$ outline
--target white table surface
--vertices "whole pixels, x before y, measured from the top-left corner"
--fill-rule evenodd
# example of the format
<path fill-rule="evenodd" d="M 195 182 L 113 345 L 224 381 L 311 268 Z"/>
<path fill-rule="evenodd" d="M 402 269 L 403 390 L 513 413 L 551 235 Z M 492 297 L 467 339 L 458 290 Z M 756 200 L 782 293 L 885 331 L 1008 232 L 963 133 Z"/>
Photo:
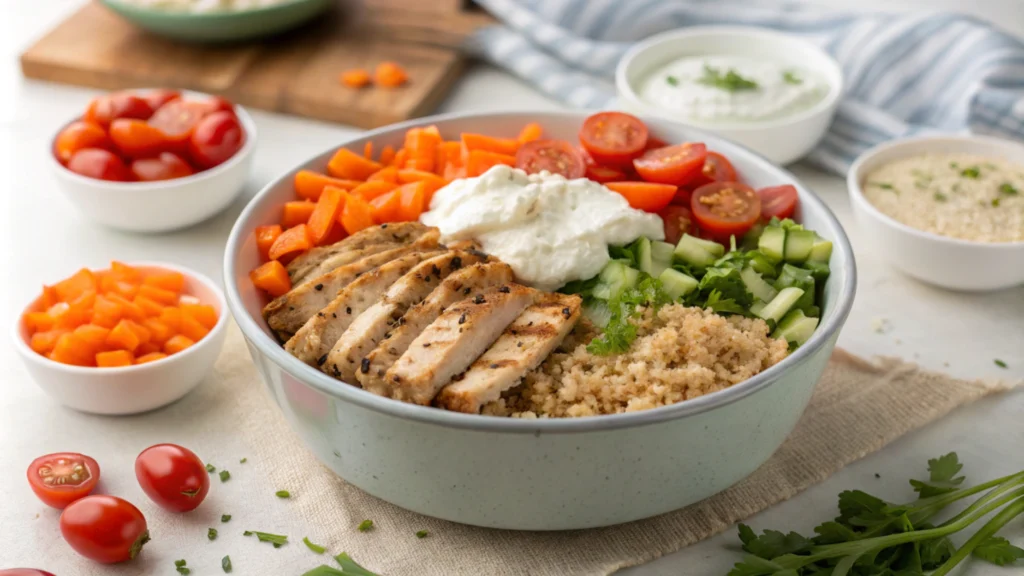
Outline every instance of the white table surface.
<path fill-rule="evenodd" d="M 254 170 L 244 195 L 222 215 L 190 229 L 162 236 L 125 235 L 85 222 L 63 198 L 45 169 L 48 139 L 61 123 L 80 112 L 94 91 L 27 81 L 20 77 L 15 55 L 78 2 L 72 0 L 5 1 L 0 25 L 0 169 L 8 181 L 0 196 L 0 263 L 8 273 L 0 287 L 0 324 L 6 332 L 43 281 L 51 282 L 84 265 L 103 266 L 111 259 L 179 262 L 219 279 L 224 239 L 242 206 L 264 183 L 290 167 L 356 133 L 348 127 L 253 111 L 261 135 Z M 25 466 L 38 454 L 62 450 L 82 451 L 97 456 L 112 473 L 104 476 L 106 490 L 142 500 L 130 468 L 138 447 L 170 439 L 187 445 L 211 442 L 199 431 L 179 430 L 156 413 L 128 424 L 121 420 L 77 414 L 57 405 L 36 388 L 10 346 L 0 346 L 0 537 L 0 568 L 31 564 L 63 575 L 169 573 L 172 558 L 204 558 L 208 542 L 200 537 L 192 548 L 165 551 L 155 543 L 146 549 L 146 562 L 113 570 L 65 557 L 56 527 L 56 514 L 35 500 L 24 480 Z M 855 247 L 860 277 L 856 302 L 839 344 L 860 355 L 896 355 L 960 377 L 1024 379 L 1024 288 L 974 295 L 947 292 L 917 283 L 887 266 L 852 221 L 842 179 L 797 165 L 793 172 L 826 200 L 846 227 Z M 906 478 L 922 472 L 926 458 L 958 450 L 971 480 L 989 479 L 1024 468 L 1024 393 L 1018 392 L 978 402 L 855 463 L 822 484 L 749 520 L 755 527 L 806 530 L 832 516 L 838 491 L 861 486 L 898 501 L 911 496 Z M 480 65 L 469 72 L 442 106 L 440 111 L 497 110 L 505 108 L 559 109 L 558 105 L 504 73 Z M 735 560 L 735 533 L 731 531 L 646 565 L 622 572 L 631 576 L 724 574 Z M 290 517 L 286 507 L 273 506 L 271 490 L 256 477 L 241 481 L 251 490 L 237 491 L 232 503 L 235 518 L 247 517 L 303 534 L 302 518 Z M 297 574 L 317 563 L 301 545 L 282 548 L 246 547 L 245 574 Z M 973 5 L 973 10 L 1019 32 L 1024 29 L 1017 2 L 993 0 Z M 235 455 L 236 439 L 219 437 L 215 454 Z M 873 318 L 887 317 L 893 330 L 881 335 L 872 329 Z M 1009 574 L 1005 570 L 972 565 L 967 574 Z M 1019 521 L 1007 532 L 1019 545 L 1024 538 L 1024 523 Z M 216 564 L 193 573 L 220 573 Z M 1006 360 L 1010 369 L 996 368 L 994 358 Z"/>

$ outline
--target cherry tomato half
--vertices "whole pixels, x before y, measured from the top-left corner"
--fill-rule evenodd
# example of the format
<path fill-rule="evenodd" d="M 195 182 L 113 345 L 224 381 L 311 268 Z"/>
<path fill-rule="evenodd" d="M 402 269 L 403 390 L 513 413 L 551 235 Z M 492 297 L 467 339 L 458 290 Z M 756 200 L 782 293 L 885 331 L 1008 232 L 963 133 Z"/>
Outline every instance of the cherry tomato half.
<path fill-rule="evenodd" d="M 130 169 L 135 178 L 140 181 L 151 181 L 166 180 L 185 177 L 195 174 L 193 168 L 184 160 L 172 152 L 161 152 L 158 157 L 138 159 L 132 162 Z"/>
<path fill-rule="evenodd" d="M 199 506 L 207 495 L 210 485 L 209 475 L 202 462 L 195 453 L 183 447 L 172 444 L 158 444 L 150 447 L 141 452 L 135 461 L 135 470 L 137 479 L 144 492 L 160 507 L 173 512 L 184 512 L 192 510 Z"/>
<path fill-rule="evenodd" d="M 74 153 L 85 148 L 109 148 L 110 142 L 106 133 L 102 127 L 95 123 L 84 121 L 75 121 L 70 124 L 59 133 L 55 141 L 55 155 L 59 161 L 66 164 Z"/>
<path fill-rule="evenodd" d="M 692 214 L 688 207 L 671 204 L 657 213 L 662 218 L 663 222 L 665 237 L 665 241 L 673 244 L 677 244 L 684 234 L 688 233 L 696 236 L 696 232 Z"/>
<path fill-rule="evenodd" d="M 30 487 L 41 501 L 54 508 L 63 508 L 72 502 L 86 496 L 95 488 L 100 476 L 100 469 L 95 459 L 78 453 L 55 453 L 36 458 L 27 469 L 27 476 Z"/>
<path fill-rule="evenodd" d="M 580 142 L 597 164 L 617 166 L 628 166 L 632 160 L 642 154 L 648 141 L 648 129 L 639 118 L 620 112 L 602 112 L 589 116 L 584 122 L 579 133 Z"/>
<path fill-rule="evenodd" d="M 111 139 L 120 152 L 129 157 L 136 157 L 147 156 L 158 153 L 170 145 L 167 138 L 163 132 L 143 120 L 123 119 L 117 119 L 110 123 L 109 131 Z"/>
<path fill-rule="evenodd" d="M 689 186 L 678 188 L 671 202 L 671 204 L 683 206 L 689 208 L 691 200 L 693 189 Z"/>
<path fill-rule="evenodd" d="M 586 172 L 585 160 L 578 150 L 567 142 L 560 140 L 536 140 L 523 144 L 516 153 L 516 167 L 530 173 L 538 173 L 544 170 L 562 175 L 569 179 L 581 178 Z"/>
<path fill-rule="evenodd" d="M 211 168 L 224 162 L 230 158 L 242 148 L 245 136 L 237 117 L 232 113 L 221 111 L 210 114 L 198 122 L 190 137 L 189 146 L 189 152 L 192 159 L 197 165 L 203 168 Z"/>
<path fill-rule="evenodd" d="M 696 222 L 705 233 L 715 239 L 727 239 L 731 235 L 742 236 L 761 216 L 761 199 L 754 190 L 745 184 L 734 182 L 716 182 L 702 186 L 694 191 L 691 200 L 691 211 Z"/>
<path fill-rule="evenodd" d="M 713 182 L 721 182 L 723 181 L 734 182 L 738 181 L 737 174 L 731 162 L 724 156 L 716 152 L 708 151 L 706 159 L 700 173 L 694 180 L 693 184 L 699 186 Z"/>
<path fill-rule="evenodd" d="M 86 148 L 78 151 L 73 154 L 67 165 L 69 170 L 88 177 L 111 181 L 130 181 L 130 174 L 126 165 L 119 157 L 107 150 L 95 148 Z"/>
<path fill-rule="evenodd" d="M 790 217 L 794 214 L 798 201 L 798 193 L 796 189 L 793 185 L 783 185 L 759 189 L 757 193 L 761 200 L 761 218 L 769 220 L 773 217 L 777 217 L 781 219 Z"/>
<path fill-rule="evenodd" d="M 602 165 L 597 164 L 583 148 L 579 149 L 580 154 L 584 160 L 585 168 L 585 177 L 590 180 L 601 183 L 631 180 L 630 175 L 624 168 Z"/>
<path fill-rule="evenodd" d="M 228 100 L 219 96 L 211 96 L 201 100 L 194 101 L 204 110 L 207 115 L 216 112 L 224 111 L 234 114 L 234 105 Z"/>
<path fill-rule="evenodd" d="M 181 93 L 177 90 L 163 89 L 155 89 L 141 96 L 150 104 L 150 105 L 154 111 L 170 101 L 175 100 L 181 97 Z"/>
<path fill-rule="evenodd" d="M 157 109 L 149 120 L 149 124 L 162 132 L 169 142 L 184 147 L 196 126 L 207 114 L 205 106 L 198 102 L 188 100 L 176 99 L 168 102 Z"/>
<path fill-rule="evenodd" d="M 107 495 L 92 495 L 73 502 L 65 508 L 60 517 L 60 527 L 63 538 L 80 555 L 100 563 L 114 563 L 134 559 L 149 538 L 146 520 L 136 507 L 123 499 Z"/>
<path fill-rule="evenodd" d="M 45 570 L 22 568 L 14 568 L 12 569 L 0 569 L 0 576 L 53 576 L 55 575 Z"/>
<path fill-rule="evenodd" d="M 89 105 L 83 119 L 105 127 L 117 118 L 124 118 L 146 120 L 153 115 L 154 109 L 147 100 L 135 93 L 126 91 L 121 91 L 108 94 L 95 98 Z"/>
<path fill-rule="evenodd" d="M 668 145 L 668 143 L 661 139 L 649 134 L 647 143 L 645 147 L 645 151 L 664 147 Z"/>
<path fill-rule="evenodd" d="M 605 186 L 625 197 L 631 207 L 649 212 L 657 212 L 668 206 L 676 191 L 676 187 L 672 185 L 647 182 L 608 182 Z"/>
<path fill-rule="evenodd" d="M 706 157 L 706 146 L 701 143 L 684 143 L 676 145 L 664 147 L 647 151 L 641 156 L 633 161 L 633 165 L 641 177 L 647 181 L 681 186 L 686 184 L 696 176 L 704 165 Z"/>

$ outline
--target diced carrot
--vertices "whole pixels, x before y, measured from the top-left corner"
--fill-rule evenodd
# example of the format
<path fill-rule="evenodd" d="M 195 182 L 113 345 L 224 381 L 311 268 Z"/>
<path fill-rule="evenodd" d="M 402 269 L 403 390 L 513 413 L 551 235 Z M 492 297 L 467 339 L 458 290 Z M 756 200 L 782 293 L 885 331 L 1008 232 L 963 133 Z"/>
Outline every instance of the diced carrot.
<path fill-rule="evenodd" d="M 283 228 L 279 224 L 260 226 L 255 229 L 257 247 L 262 259 L 265 260 L 269 259 L 269 252 L 270 248 L 283 231 Z"/>
<path fill-rule="evenodd" d="M 519 144 L 522 144 L 540 139 L 543 134 L 543 130 L 540 124 L 532 122 L 524 126 L 517 138 Z"/>
<path fill-rule="evenodd" d="M 219 322 L 219 317 L 214 307 L 208 304 L 182 304 L 179 308 L 183 314 L 187 315 L 193 318 L 210 330 Z"/>
<path fill-rule="evenodd" d="M 149 285 L 142 284 L 139 289 L 138 296 L 145 297 L 157 302 L 168 306 L 177 304 L 179 299 L 179 294 L 175 291 L 168 290 Z"/>
<path fill-rule="evenodd" d="M 41 331 L 46 331 L 52 329 L 56 324 L 57 318 L 46 312 L 28 312 L 23 315 L 23 320 L 30 333 Z"/>
<path fill-rule="evenodd" d="M 142 309 L 146 317 L 159 317 L 166 305 L 140 294 L 133 299 L 133 302 Z"/>
<path fill-rule="evenodd" d="M 450 181 L 460 178 L 466 177 L 466 170 L 465 166 L 458 166 L 452 163 L 451 163 L 446 166 L 442 176 L 445 180 Z"/>
<path fill-rule="evenodd" d="M 344 71 L 340 76 L 341 83 L 352 88 L 361 88 L 367 86 L 371 80 L 370 74 L 364 69 L 352 69 Z"/>
<path fill-rule="evenodd" d="M 660 211 L 670 203 L 677 192 L 677 188 L 672 185 L 649 182 L 605 182 L 605 186 L 623 196 L 633 208 L 650 212 Z"/>
<path fill-rule="evenodd" d="M 443 178 L 433 173 L 410 169 L 406 169 L 397 171 L 398 181 L 403 184 L 419 181 L 427 181 L 435 183 L 440 187 L 448 184 L 448 182 Z"/>
<path fill-rule="evenodd" d="M 122 317 L 122 305 L 115 301 L 103 295 L 98 295 L 94 302 L 91 321 L 94 324 L 109 328 L 113 328 Z"/>
<path fill-rule="evenodd" d="M 185 282 L 185 276 L 179 272 L 167 271 L 147 275 L 141 283 L 145 286 L 151 286 L 177 293 L 181 293 L 184 288 Z"/>
<path fill-rule="evenodd" d="M 472 177 L 479 176 L 494 166 L 499 164 L 503 164 L 511 166 L 515 166 L 515 157 L 482 150 L 472 150 L 469 155 L 465 165 L 467 176 Z"/>
<path fill-rule="evenodd" d="M 380 62 L 376 68 L 374 74 L 374 83 L 378 86 L 388 88 L 392 88 L 400 86 L 404 84 L 408 81 L 408 76 L 405 70 L 397 63 L 390 61 Z"/>
<path fill-rule="evenodd" d="M 404 168 L 407 159 L 408 153 L 403 147 L 397 151 L 395 156 L 391 164 L 394 166 L 401 168 Z"/>
<path fill-rule="evenodd" d="M 29 344 L 32 350 L 40 354 L 45 355 L 49 354 L 54 348 L 58 339 L 64 334 L 69 332 L 67 329 L 55 329 L 42 332 L 37 332 L 31 335 Z"/>
<path fill-rule="evenodd" d="M 379 196 L 371 200 L 370 204 L 374 221 L 378 223 L 398 222 L 400 218 L 401 191 L 396 189 Z"/>
<path fill-rule="evenodd" d="M 126 281 L 117 280 L 113 275 L 106 275 L 101 278 L 100 285 L 100 292 L 104 294 L 116 293 L 130 299 L 134 297 L 138 290 L 138 284 Z"/>
<path fill-rule="evenodd" d="M 360 184 L 362 179 L 358 180 L 350 180 L 335 178 L 315 172 L 307 170 L 302 170 L 295 174 L 294 187 L 297 195 L 301 198 L 315 202 L 317 201 L 324 188 L 329 185 L 344 189 L 349 190 Z"/>
<path fill-rule="evenodd" d="M 91 366 L 95 361 L 95 353 L 88 344 L 72 333 L 68 332 L 60 336 L 57 340 L 52 351 L 49 356 L 51 360 L 66 364 L 82 366 Z"/>
<path fill-rule="evenodd" d="M 367 141 L 364 145 L 363 154 L 364 158 L 371 160 L 373 159 L 373 141 Z"/>
<path fill-rule="evenodd" d="M 332 230 L 343 207 L 347 194 L 342 189 L 334 187 L 327 187 L 322 194 L 308 220 L 307 227 L 311 243 L 315 245 L 322 245 Z"/>
<path fill-rule="evenodd" d="M 172 355 L 181 352 L 195 344 L 194 341 L 183 335 L 179 334 L 172 337 L 165 342 L 163 346 L 163 351 L 168 355 Z"/>
<path fill-rule="evenodd" d="M 105 341 L 106 345 L 114 349 L 120 349 L 134 352 L 141 342 L 139 335 L 131 328 L 132 321 L 126 319 L 120 321 L 111 331 L 108 335 Z"/>
<path fill-rule="evenodd" d="M 480 134 L 468 133 L 461 133 L 462 158 L 464 162 L 468 162 L 470 153 L 475 150 L 485 151 L 508 156 L 514 156 L 519 148 L 519 142 L 514 139 L 500 138 L 492 137 Z"/>
<path fill-rule="evenodd" d="M 421 128 L 413 128 L 406 132 L 404 145 L 404 149 L 408 151 L 408 157 L 403 167 L 428 172 L 433 172 L 437 145 L 441 142 L 441 138 L 435 126 L 432 130 Z"/>
<path fill-rule="evenodd" d="M 111 331 L 111 329 L 91 324 L 84 324 L 73 329 L 73 334 L 89 345 L 95 351 L 99 351 L 104 345 L 107 337 Z"/>
<path fill-rule="evenodd" d="M 112 261 L 111 266 L 110 273 L 116 280 L 137 283 L 141 280 L 142 276 L 140 271 L 133 267 L 118 261 Z"/>
<path fill-rule="evenodd" d="M 160 317 L 159 320 L 170 328 L 175 333 L 180 330 L 182 314 L 181 310 L 178 308 L 165 308 Z"/>
<path fill-rule="evenodd" d="M 308 236 L 307 225 L 301 224 L 283 232 L 274 243 L 269 250 L 269 257 L 274 260 L 278 260 L 286 256 L 292 257 L 298 253 L 304 252 L 312 247 L 311 241 Z"/>
<path fill-rule="evenodd" d="M 52 306 L 60 301 L 60 300 L 55 287 L 44 285 L 41 298 L 41 304 L 44 309 Z"/>
<path fill-rule="evenodd" d="M 306 224 L 316 207 L 316 203 L 308 201 L 291 201 L 284 204 L 281 226 L 285 229 L 292 228 L 301 224 Z"/>
<path fill-rule="evenodd" d="M 394 147 L 390 145 L 385 145 L 382 150 L 379 161 L 382 165 L 391 165 L 392 162 L 395 156 L 395 151 Z"/>
<path fill-rule="evenodd" d="M 271 260 L 258 267 L 250 272 L 250 279 L 256 287 L 263 290 L 274 297 L 280 296 L 291 290 L 292 285 L 286 269 L 278 260 Z M 179 316 L 179 327 L 181 321 Z"/>
<path fill-rule="evenodd" d="M 99 287 L 96 276 L 89 269 L 83 268 L 70 277 L 59 282 L 53 287 L 59 301 L 64 302 L 70 302 L 76 299 L 86 292 L 97 292 Z"/>
<path fill-rule="evenodd" d="M 158 345 L 161 345 L 174 335 L 174 331 L 166 324 L 157 318 L 147 318 L 141 323 L 150 333 L 151 337 L 151 341 Z"/>
<path fill-rule="evenodd" d="M 429 125 L 422 128 L 423 132 L 429 135 L 429 136 L 436 137 L 436 139 L 440 140 L 441 136 L 439 128 L 435 125 Z"/>
<path fill-rule="evenodd" d="M 440 144 L 439 147 L 444 153 L 444 159 L 445 165 L 450 164 L 454 164 L 457 166 L 463 166 L 462 155 L 462 145 L 461 141 L 445 141 Z"/>
<path fill-rule="evenodd" d="M 398 183 L 382 181 L 369 181 L 350 191 L 350 196 L 357 196 L 368 202 L 373 199 L 398 187 Z"/>
<path fill-rule="evenodd" d="M 331 245 L 340 241 L 347 237 L 347 233 L 342 226 L 333 226 L 329 234 L 323 241 L 322 245 L 327 246 Z"/>
<path fill-rule="evenodd" d="M 401 221 L 413 221 L 418 220 L 419 216 L 424 212 L 427 206 L 427 197 L 429 184 L 425 181 L 419 181 L 403 185 L 399 190 L 401 195 L 399 211 L 399 216 Z"/>
<path fill-rule="evenodd" d="M 346 202 L 340 221 L 347 232 L 352 234 L 369 227 L 375 224 L 372 214 L 372 208 L 367 201 L 360 196 L 356 195 L 350 195 Z"/>
<path fill-rule="evenodd" d="M 98 367 L 114 367 L 129 366 L 133 364 L 134 358 L 133 354 L 126 350 L 113 350 L 115 351 L 100 352 L 95 355 L 95 362 Z"/>
<path fill-rule="evenodd" d="M 202 340 L 209 332 L 209 330 L 195 319 L 185 314 L 182 315 L 180 334 L 181 334 L 189 338 L 195 342 Z"/>
<path fill-rule="evenodd" d="M 56 316 L 56 327 L 74 328 L 82 324 L 88 323 L 91 318 L 96 296 L 96 292 L 87 292 L 82 294 L 76 299 L 68 304 L 68 308 Z"/>
<path fill-rule="evenodd" d="M 336 178 L 359 180 L 364 180 L 374 173 L 382 168 L 382 165 L 372 160 L 367 159 L 345 148 L 340 148 L 334 155 L 329 162 L 327 167 L 328 173 Z"/>
<path fill-rule="evenodd" d="M 167 354 L 160 352 L 151 352 L 144 355 L 137 357 L 134 362 L 137 365 L 153 362 L 167 358 Z"/>
<path fill-rule="evenodd" d="M 141 344 L 145 344 L 151 341 L 152 337 L 151 332 L 140 323 L 133 321 L 128 321 L 127 324 L 130 329 L 137 335 Z"/>
<path fill-rule="evenodd" d="M 121 295 L 116 293 L 108 293 L 106 297 L 121 306 L 121 314 L 122 318 L 138 321 L 142 321 L 146 316 L 145 312 L 136 304 L 132 301 Z"/>
<path fill-rule="evenodd" d="M 151 341 L 146 343 L 140 344 L 133 354 L 137 357 L 144 356 L 156 352 L 162 352 L 162 347 Z"/>
<path fill-rule="evenodd" d="M 387 166 L 372 174 L 367 180 L 368 182 L 381 181 L 394 183 L 398 183 L 398 169 L 393 166 Z"/>

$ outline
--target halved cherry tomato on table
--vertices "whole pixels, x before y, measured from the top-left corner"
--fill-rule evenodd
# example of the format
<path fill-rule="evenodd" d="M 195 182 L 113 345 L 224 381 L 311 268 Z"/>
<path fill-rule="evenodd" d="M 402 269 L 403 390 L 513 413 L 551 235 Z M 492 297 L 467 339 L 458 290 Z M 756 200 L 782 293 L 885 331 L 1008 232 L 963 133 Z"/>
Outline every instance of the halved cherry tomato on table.
<path fill-rule="evenodd" d="M 584 159 L 580 152 L 569 143 L 561 140 L 536 140 L 522 144 L 516 153 L 516 167 L 522 169 L 528 173 L 538 173 L 544 170 L 561 175 L 569 179 L 581 178 L 585 173 L 586 167 Z"/>
<path fill-rule="evenodd" d="M 130 169 L 135 178 L 140 181 L 155 181 L 186 177 L 194 174 L 193 168 L 184 160 L 176 154 L 169 152 L 161 152 L 157 157 L 137 159 L 132 162 Z"/>
<path fill-rule="evenodd" d="M 668 206 L 676 191 L 676 187 L 671 185 L 647 182 L 609 182 L 604 185 L 625 197 L 631 207 L 649 212 L 657 212 Z"/>
<path fill-rule="evenodd" d="M 648 129 L 639 118 L 620 112 L 602 112 L 589 116 L 584 122 L 579 133 L 580 142 L 593 159 L 599 164 L 617 166 L 628 166 L 632 160 L 642 154 L 648 142 Z"/>
<path fill-rule="evenodd" d="M 144 492 L 160 507 L 173 512 L 184 512 L 192 510 L 199 506 L 207 495 L 210 485 L 209 475 L 203 463 L 195 453 L 183 447 L 172 444 L 159 444 L 150 447 L 141 452 L 135 461 L 135 471 L 137 479 Z"/>
<path fill-rule="evenodd" d="M 699 175 L 694 179 L 693 184 L 699 186 L 713 182 L 721 182 L 725 181 L 732 182 L 738 181 L 737 174 L 731 162 L 724 156 L 716 152 L 708 151 L 706 159 Z"/>
<path fill-rule="evenodd" d="M 219 111 L 208 115 L 199 122 L 190 136 L 189 151 L 191 157 L 195 163 L 204 168 L 211 168 L 224 162 L 236 154 L 243 146 L 245 135 L 237 118 L 232 112 Z"/>
<path fill-rule="evenodd" d="M 127 119 L 117 119 L 110 123 L 109 132 L 112 141 L 123 154 L 129 157 L 140 157 L 155 154 L 169 147 L 169 141 L 162 131 L 146 122 L 141 120 Z"/>
<path fill-rule="evenodd" d="M 154 114 L 154 107 L 144 98 L 132 92 L 122 91 L 100 96 L 91 101 L 84 116 L 83 120 L 107 127 L 114 119 L 122 118 L 146 120 Z"/>
<path fill-rule="evenodd" d="M 97 462 L 93 458 L 81 454 L 68 452 L 50 454 L 34 459 L 27 471 L 27 476 L 31 489 L 43 503 L 55 508 L 63 508 L 72 502 L 86 496 L 95 488 L 100 476 L 100 469 Z"/>
<path fill-rule="evenodd" d="M 170 101 L 175 100 L 181 97 L 180 91 L 168 89 L 156 89 L 141 95 L 150 105 L 154 111 Z"/>
<path fill-rule="evenodd" d="M 663 222 L 665 237 L 665 241 L 673 244 L 677 244 L 683 235 L 688 233 L 692 235 L 696 235 L 695 225 L 694 225 L 692 213 L 688 207 L 672 204 L 659 211 L 658 215 L 662 218 Z"/>
<path fill-rule="evenodd" d="M 777 217 L 781 219 L 790 217 L 794 214 L 798 201 L 798 194 L 794 185 L 782 185 L 758 189 L 757 193 L 761 200 L 761 218 L 769 220 L 773 217 Z"/>
<path fill-rule="evenodd" d="M 740 236 L 749 230 L 758 220 L 761 214 L 761 200 L 757 193 L 750 187 L 744 184 L 735 182 L 716 182 L 702 186 L 694 191 L 691 200 L 691 211 L 700 228 L 709 236 L 718 240 L 727 240 L 730 235 Z"/>
<path fill-rule="evenodd" d="M 55 141 L 55 153 L 58 160 L 63 163 L 67 163 L 76 151 L 86 148 L 108 148 L 111 143 L 102 127 L 95 123 L 84 121 L 75 121 L 70 124 L 59 133 Z"/>
<path fill-rule="evenodd" d="M 184 145 L 188 140 L 196 126 L 208 113 L 207 108 L 199 102 L 189 100 L 177 99 L 165 104 L 155 111 L 149 121 L 150 125 L 160 130 L 170 142 L 176 145 Z"/>
<path fill-rule="evenodd" d="M 74 172 L 88 177 L 111 181 L 125 181 L 130 180 L 130 173 L 127 166 L 119 157 L 107 150 L 96 148 L 85 148 L 74 153 L 68 163 L 67 168 Z"/>
<path fill-rule="evenodd" d="M 44 570 L 24 568 L 14 568 L 12 569 L 0 569 L 0 576 L 54 576 L 54 574 Z"/>
<path fill-rule="evenodd" d="M 136 507 L 123 499 L 107 495 L 92 495 L 75 501 L 66 507 L 60 516 L 60 527 L 63 538 L 80 555 L 100 563 L 114 563 L 134 559 L 149 538 L 146 520 Z"/>
<path fill-rule="evenodd" d="M 668 146 L 647 151 L 633 161 L 633 165 L 641 177 L 647 181 L 681 186 L 686 184 L 699 174 L 701 169 L 704 165 L 707 153 L 705 145 L 701 143 L 684 143 L 679 145 Z"/>

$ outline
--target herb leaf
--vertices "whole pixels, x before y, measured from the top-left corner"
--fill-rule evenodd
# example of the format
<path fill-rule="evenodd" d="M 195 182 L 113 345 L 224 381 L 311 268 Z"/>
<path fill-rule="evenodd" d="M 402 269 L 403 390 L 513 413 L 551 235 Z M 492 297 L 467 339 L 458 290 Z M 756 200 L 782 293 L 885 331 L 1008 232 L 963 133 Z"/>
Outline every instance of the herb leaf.
<path fill-rule="evenodd" d="M 232 517 L 232 516 L 227 514 L 223 514 L 221 517 L 221 521 L 222 523 L 226 523 L 230 521 Z"/>
<path fill-rule="evenodd" d="M 664 291 L 660 281 L 654 278 L 648 277 L 639 282 L 635 287 L 627 289 L 611 301 L 609 305 L 612 315 L 602 335 L 591 341 L 587 346 L 587 351 L 596 355 L 606 355 L 624 352 L 628 349 L 637 336 L 637 330 L 636 325 L 630 321 L 637 313 L 637 308 L 643 306 L 658 308 L 672 300 Z"/>
<path fill-rule="evenodd" d="M 222 470 L 219 472 L 219 476 L 222 483 L 228 481 L 230 478 L 230 472 L 226 470 Z"/>
<path fill-rule="evenodd" d="M 230 557 L 228 556 L 224 556 L 221 562 L 221 566 L 224 573 L 231 573 L 233 569 Z"/>
<path fill-rule="evenodd" d="M 962 465 L 959 461 L 956 453 L 952 452 L 942 456 L 928 461 L 930 476 L 929 481 L 910 480 L 911 485 L 921 498 L 926 498 L 950 492 L 957 490 L 964 481 L 965 476 L 955 476 L 962 469 Z"/>
<path fill-rule="evenodd" d="M 808 551 L 813 543 L 808 539 L 798 533 L 792 532 L 786 534 L 773 530 L 765 530 L 761 536 L 755 536 L 753 530 L 747 526 L 741 525 L 741 540 L 743 544 L 743 550 L 763 559 L 770 559 L 787 554 L 794 554 Z"/>
<path fill-rule="evenodd" d="M 674 86 L 678 86 L 679 82 L 678 78 L 674 76 L 670 75 L 666 77 L 666 81 L 669 85 Z"/>
<path fill-rule="evenodd" d="M 373 520 L 367 519 L 361 522 L 357 527 L 360 532 L 366 532 L 373 529 L 374 525 Z"/>
<path fill-rule="evenodd" d="M 212 464 L 207 463 L 205 466 L 206 471 L 209 473 L 213 473 L 217 470 L 216 469 Z"/>
<path fill-rule="evenodd" d="M 315 553 L 319 554 L 323 554 L 326 550 L 324 547 L 313 543 L 307 537 L 303 537 L 303 542 L 309 549 Z"/>
<path fill-rule="evenodd" d="M 972 179 L 976 179 L 980 177 L 980 166 L 972 166 L 965 168 L 961 172 L 961 176 Z"/>
<path fill-rule="evenodd" d="M 1006 539 L 1002 537 L 990 537 L 978 545 L 972 552 L 973 556 L 1000 566 L 1005 566 L 1014 563 L 1016 560 L 1024 558 L 1024 549 L 1013 545 Z"/>
<path fill-rule="evenodd" d="M 240 464 L 245 464 L 247 462 L 247 458 L 245 457 L 244 457 L 239 460 Z"/>
<path fill-rule="evenodd" d="M 415 536 L 420 539 L 427 537 L 429 533 L 427 530 L 420 530 L 415 533 Z"/>
<path fill-rule="evenodd" d="M 208 531 L 208 539 L 212 541 L 216 539 L 218 535 L 218 531 L 214 528 L 209 528 Z"/>
<path fill-rule="evenodd" d="M 380 576 L 364 568 L 357 563 L 346 553 L 343 552 L 335 557 L 335 560 L 341 565 L 345 575 L 348 576 Z"/>
<path fill-rule="evenodd" d="M 798 85 L 803 83 L 803 80 L 792 71 L 784 71 L 782 75 L 784 82 L 789 84 Z"/>
<path fill-rule="evenodd" d="M 285 490 L 280 490 L 275 492 L 275 496 L 279 498 L 286 499 L 291 497 L 291 495 L 289 491 Z"/>
<path fill-rule="evenodd" d="M 934 200 L 941 202 L 944 202 L 948 200 L 948 197 L 944 194 L 940 192 L 935 192 L 933 195 Z"/>
<path fill-rule="evenodd" d="M 287 543 L 288 539 L 288 536 L 261 532 L 257 531 L 244 531 L 243 536 L 255 535 L 260 542 L 267 542 L 272 543 L 275 548 L 278 548 Z"/>
<path fill-rule="evenodd" d="M 724 73 L 719 69 L 705 64 L 704 69 L 703 76 L 697 80 L 698 83 L 717 88 L 730 92 L 735 92 L 745 90 L 756 90 L 759 86 L 757 82 L 751 79 L 743 77 L 733 69 L 729 69 Z"/>
<path fill-rule="evenodd" d="M 994 360 L 995 365 L 996 365 L 1001 368 L 1008 368 L 1008 366 L 1006 362 L 1002 360 L 998 359 Z"/>
<path fill-rule="evenodd" d="M 186 559 L 175 560 L 174 564 L 178 573 L 183 575 L 187 575 L 191 573 L 190 569 L 186 567 Z"/>

